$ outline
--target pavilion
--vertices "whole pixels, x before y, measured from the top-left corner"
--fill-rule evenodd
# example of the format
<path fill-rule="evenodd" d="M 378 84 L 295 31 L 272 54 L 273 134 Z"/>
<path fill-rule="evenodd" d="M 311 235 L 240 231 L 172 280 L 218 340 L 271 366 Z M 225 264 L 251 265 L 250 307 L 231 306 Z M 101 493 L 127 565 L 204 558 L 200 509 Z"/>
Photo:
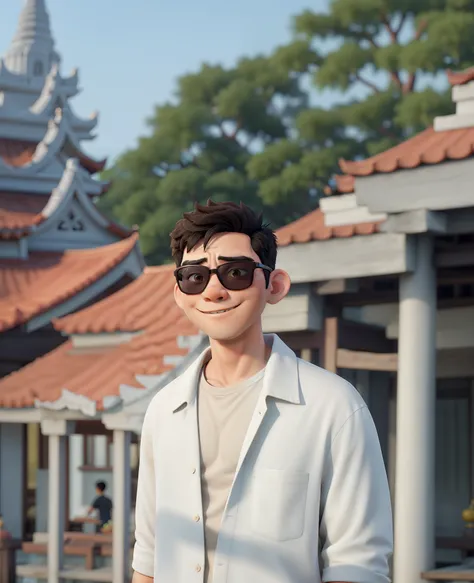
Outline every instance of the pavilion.
<path fill-rule="evenodd" d="M 394 583 L 416 583 L 422 579 L 474 579 L 472 568 L 462 562 L 462 552 L 470 549 L 460 513 L 474 495 L 474 196 L 469 179 L 474 163 L 474 70 L 448 74 L 453 88 L 454 114 L 434 119 L 433 126 L 402 144 L 365 161 L 341 161 L 342 173 L 319 209 L 279 230 L 279 266 L 289 271 L 294 285 L 288 299 L 265 312 L 264 330 L 277 333 L 301 356 L 349 378 L 367 401 L 378 430 L 393 496 L 395 523 Z M 143 417 L 150 399 L 204 349 L 208 340 L 188 323 L 173 304 L 171 267 L 144 268 L 134 234 L 105 219 L 90 202 L 106 187 L 91 177 L 100 165 L 77 148 L 89 131 L 67 107 L 77 76 L 60 78 L 54 46 L 42 39 L 51 60 L 42 68 L 18 50 L 16 40 L 0 69 L 0 94 L 14 85 L 18 95 L 26 92 L 21 75 L 37 76 L 37 96 L 22 115 L 43 111 L 46 79 L 63 97 L 51 105 L 49 122 L 32 122 L 22 145 L 5 134 L 20 114 L 0 109 L 0 139 L 7 139 L 5 175 L 0 164 L 0 190 L 8 203 L 0 204 L 0 257 L 0 277 L 10 282 L 5 305 L 0 304 L 0 337 L 28 349 L 20 363 L 13 362 L 19 348 L 1 362 L 5 376 L 0 382 L 0 464 L 9 463 L 10 487 L 0 481 L 0 504 L 9 510 L 5 520 L 20 531 L 25 509 L 19 497 L 27 469 L 17 461 L 25 459 L 26 428 L 36 427 L 48 452 L 48 480 L 38 488 L 47 516 L 46 524 L 48 547 L 47 563 L 32 571 L 29 563 L 18 567 L 19 576 L 46 578 L 51 583 L 74 576 L 63 568 L 64 515 L 82 504 L 88 480 L 76 481 L 90 449 L 81 447 L 94 434 L 95 455 L 103 460 L 93 469 L 110 472 L 115 505 L 112 567 L 101 572 L 101 580 L 122 583 L 128 574 L 131 527 L 131 442 L 139 437 Z M 45 31 L 44 2 L 28 0 L 16 38 L 23 39 L 22 23 L 40 20 Z M 27 293 L 37 280 L 38 267 L 28 262 L 52 253 L 56 260 L 45 269 L 38 301 Z M 436 566 L 461 564 L 449 571 L 434 570 Z M 15 294 L 17 281 L 23 281 L 22 294 Z M 68 264 L 66 277 L 57 270 Z M 95 269 L 81 278 L 90 263 Z M 69 501 L 57 504 L 68 491 Z"/>

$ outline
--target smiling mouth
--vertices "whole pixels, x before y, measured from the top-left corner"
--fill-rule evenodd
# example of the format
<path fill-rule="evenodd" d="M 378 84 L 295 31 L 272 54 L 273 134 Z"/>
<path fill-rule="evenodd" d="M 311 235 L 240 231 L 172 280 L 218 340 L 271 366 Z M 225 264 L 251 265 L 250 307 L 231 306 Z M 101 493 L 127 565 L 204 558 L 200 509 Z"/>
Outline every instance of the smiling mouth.
<path fill-rule="evenodd" d="M 225 313 L 233 310 L 239 306 L 240 304 L 237 305 L 226 309 L 217 310 L 213 311 L 205 311 L 197 310 L 204 314 L 208 315 L 212 315 Z"/>

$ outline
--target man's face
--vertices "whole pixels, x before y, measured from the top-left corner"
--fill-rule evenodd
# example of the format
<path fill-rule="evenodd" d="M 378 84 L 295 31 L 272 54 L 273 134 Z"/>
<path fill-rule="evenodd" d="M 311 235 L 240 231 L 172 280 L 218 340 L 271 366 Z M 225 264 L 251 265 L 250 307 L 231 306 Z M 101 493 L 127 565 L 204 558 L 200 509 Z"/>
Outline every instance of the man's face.
<path fill-rule="evenodd" d="M 278 282 L 283 272 L 277 270 L 271 274 L 269 288 L 266 287 L 263 269 L 255 269 L 252 285 L 246 289 L 235 291 L 227 289 L 219 280 L 216 274 L 212 274 L 207 287 L 199 295 L 187 295 L 180 291 L 179 287 L 175 285 L 175 298 L 178 305 L 196 327 L 214 340 L 227 341 L 242 337 L 246 331 L 255 326 L 261 326 L 261 315 L 267 303 L 276 303 L 287 293 Z M 184 253 L 183 262 L 198 261 L 202 265 L 213 269 L 235 257 L 247 257 L 260 264 L 260 259 L 252 248 L 250 238 L 246 235 L 238 233 L 224 233 L 213 237 L 205 250 L 201 244 L 189 252 Z"/>

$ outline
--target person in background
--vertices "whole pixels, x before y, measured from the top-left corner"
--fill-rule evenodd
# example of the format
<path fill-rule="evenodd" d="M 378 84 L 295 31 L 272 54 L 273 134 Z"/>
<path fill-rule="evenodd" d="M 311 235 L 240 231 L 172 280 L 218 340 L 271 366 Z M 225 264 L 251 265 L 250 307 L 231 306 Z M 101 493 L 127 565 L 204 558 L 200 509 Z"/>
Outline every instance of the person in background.
<path fill-rule="evenodd" d="M 100 523 L 96 528 L 96 532 L 100 532 L 105 525 L 110 522 L 112 514 L 112 501 L 105 493 L 107 486 L 104 481 L 98 481 L 96 484 L 96 497 L 88 511 L 88 515 L 91 515 L 94 511 L 98 511 Z"/>

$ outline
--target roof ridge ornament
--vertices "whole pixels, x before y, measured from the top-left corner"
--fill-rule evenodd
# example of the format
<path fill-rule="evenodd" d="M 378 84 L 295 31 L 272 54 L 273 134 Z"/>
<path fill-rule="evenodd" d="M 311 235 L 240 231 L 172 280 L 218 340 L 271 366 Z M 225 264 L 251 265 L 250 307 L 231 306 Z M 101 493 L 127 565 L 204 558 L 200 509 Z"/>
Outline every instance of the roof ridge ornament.
<path fill-rule="evenodd" d="M 16 32 L 4 59 L 7 67 L 11 72 L 24 75 L 30 78 L 39 78 L 43 80 L 49 72 L 54 64 L 60 64 L 60 56 L 56 51 L 53 37 L 51 31 L 49 15 L 46 7 L 45 0 L 26 0 L 20 15 Z"/>

